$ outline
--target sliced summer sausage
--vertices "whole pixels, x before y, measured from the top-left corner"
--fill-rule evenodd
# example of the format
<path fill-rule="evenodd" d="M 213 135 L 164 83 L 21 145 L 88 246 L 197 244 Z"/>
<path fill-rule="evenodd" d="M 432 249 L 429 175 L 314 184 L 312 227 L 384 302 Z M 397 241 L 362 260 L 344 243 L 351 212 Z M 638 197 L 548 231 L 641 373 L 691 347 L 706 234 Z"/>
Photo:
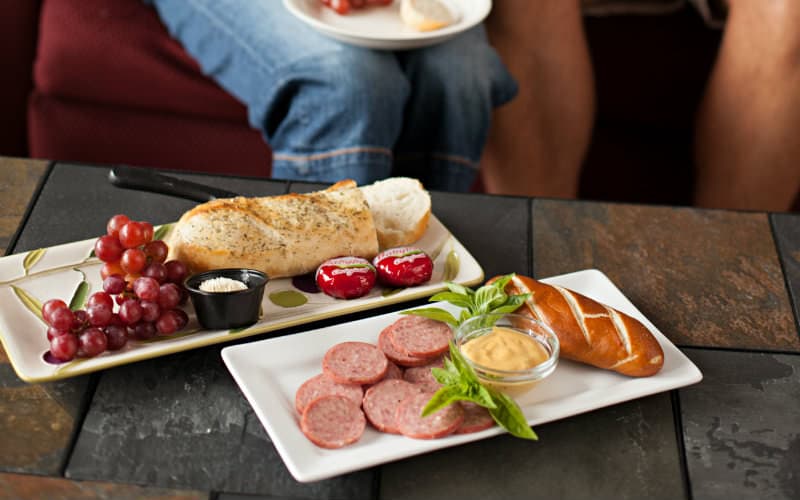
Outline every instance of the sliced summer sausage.
<path fill-rule="evenodd" d="M 300 386 L 297 391 L 295 397 L 295 406 L 298 414 L 302 415 L 307 405 L 311 402 L 323 396 L 334 395 L 341 395 L 349 398 L 360 407 L 363 395 L 363 390 L 360 385 L 352 384 L 341 384 L 336 382 L 328 376 L 322 373 L 309 379 Z"/>
<path fill-rule="evenodd" d="M 464 434 L 478 432 L 490 428 L 495 424 L 494 420 L 487 409 L 474 403 L 466 401 L 458 401 L 464 411 L 464 419 L 461 425 L 455 431 L 456 434 Z"/>
<path fill-rule="evenodd" d="M 378 344 L 379 348 L 383 351 L 387 358 L 398 365 L 405 367 L 410 367 L 426 365 L 433 359 L 429 357 L 410 356 L 395 349 L 390 339 L 390 337 L 394 324 L 383 329 L 379 335 Z"/>
<path fill-rule="evenodd" d="M 429 392 L 422 392 L 406 397 L 397 409 L 396 420 L 398 428 L 403 435 L 417 439 L 434 439 L 446 436 L 452 433 L 460 426 L 464 419 L 464 412 L 461 406 L 457 404 L 451 404 L 426 417 L 421 416 L 422 411 L 433 394 Z"/>
<path fill-rule="evenodd" d="M 397 407 L 405 398 L 413 394 L 421 392 L 420 388 L 408 382 L 398 379 L 388 379 L 380 382 L 369 388 L 365 393 L 362 406 L 367 419 L 375 428 L 383 432 L 396 434 L 400 433 L 396 423 Z"/>
<path fill-rule="evenodd" d="M 340 448 L 358 441 L 364 432 L 366 425 L 366 419 L 359 406 L 345 396 L 334 395 L 318 398 L 307 405 L 301 419 L 301 430 L 308 439 L 318 446 L 325 448 Z"/>
<path fill-rule="evenodd" d="M 388 360 L 380 348 L 365 342 L 344 342 L 331 347 L 325 354 L 322 362 L 323 372 L 337 382 L 343 384 L 370 384 L 380 381 L 388 371 Z"/>
<path fill-rule="evenodd" d="M 443 368 L 443 359 L 439 356 L 435 361 L 419 367 L 411 367 L 405 370 L 403 374 L 403 379 L 411 383 L 419 385 L 429 392 L 434 392 L 441 388 L 441 384 L 436 380 L 431 371 L 434 367 L 439 368 Z"/>
<path fill-rule="evenodd" d="M 408 315 L 401 318 L 393 324 L 389 338 L 394 348 L 398 351 L 409 356 L 422 357 L 429 357 L 441 355 L 448 350 L 452 334 L 450 326 L 443 322 L 416 315 Z"/>

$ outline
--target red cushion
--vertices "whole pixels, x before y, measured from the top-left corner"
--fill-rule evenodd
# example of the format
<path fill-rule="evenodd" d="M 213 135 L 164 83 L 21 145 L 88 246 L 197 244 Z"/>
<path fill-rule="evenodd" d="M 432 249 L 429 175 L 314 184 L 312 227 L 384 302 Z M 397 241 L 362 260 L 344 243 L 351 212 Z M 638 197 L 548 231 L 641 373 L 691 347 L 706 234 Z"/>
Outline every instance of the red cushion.
<path fill-rule="evenodd" d="M 153 9 L 143 4 L 141 0 L 43 0 L 42 5 L 38 51 L 34 72 L 35 87 L 42 94 L 141 108 L 223 118 L 240 122 L 246 119 L 245 107 L 201 73 L 197 64 L 167 32 Z"/>
<path fill-rule="evenodd" d="M 25 134 L 26 98 L 32 86 L 31 77 L 31 67 L 35 48 L 39 6 L 39 2 L 34 0 L 5 0 L 0 3 L 0 66 L 2 70 L 0 81 L 0 154 L 23 157 L 27 155 L 26 135 Z"/>
<path fill-rule="evenodd" d="M 270 151 L 258 132 L 245 125 L 222 120 L 179 115 L 172 113 L 159 114 L 145 110 L 99 105 L 34 93 L 30 101 L 29 126 L 30 148 L 32 157 L 68 161 L 113 164 L 122 163 L 132 165 L 225 174 L 268 177 L 270 173 Z"/>

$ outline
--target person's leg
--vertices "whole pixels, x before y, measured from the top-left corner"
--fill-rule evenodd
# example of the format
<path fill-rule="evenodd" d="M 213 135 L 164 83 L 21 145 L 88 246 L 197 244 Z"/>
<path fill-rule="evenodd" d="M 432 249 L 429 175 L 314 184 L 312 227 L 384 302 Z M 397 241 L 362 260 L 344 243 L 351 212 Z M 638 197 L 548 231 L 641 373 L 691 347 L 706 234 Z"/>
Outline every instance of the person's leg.
<path fill-rule="evenodd" d="M 590 140 L 594 117 L 594 79 L 583 26 L 579 0 L 503 0 L 495 3 L 487 24 L 490 39 L 519 83 L 519 96 L 495 112 L 481 169 L 483 180 L 488 191 L 494 193 L 555 197 L 576 197 L 581 168 Z"/>
<path fill-rule="evenodd" d="M 172 34 L 198 61 L 206 73 L 247 106 L 250 124 L 263 132 L 274 152 L 272 176 L 279 178 L 332 182 L 350 177 L 361 184 L 389 176 L 392 163 L 392 148 L 399 137 L 409 85 L 392 54 L 353 47 L 326 38 L 290 15 L 279 1 L 227 0 L 152 0 L 162 20 Z"/>
<path fill-rule="evenodd" d="M 397 56 L 411 85 L 411 93 L 406 109 L 404 127 L 395 149 L 395 174 L 417 177 L 429 188 L 455 191 L 467 191 L 476 181 L 478 165 L 487 135 L 493 108 L 510 100 L 516 94 L 516 84 L 487 40 L 483 26 L 479 26 L 447 42 L 417 50 L 398 52 Z"/>
<path fill-rule="evenodd" d="M 729 0 L 729 12 L 721 47 L 698 113 L 695 150 L 697 174 L 695 204 L 705 207 L 782 211 L 789 209 L 800 187 L 800 71 L 800 3 L 796 0 Z"/>

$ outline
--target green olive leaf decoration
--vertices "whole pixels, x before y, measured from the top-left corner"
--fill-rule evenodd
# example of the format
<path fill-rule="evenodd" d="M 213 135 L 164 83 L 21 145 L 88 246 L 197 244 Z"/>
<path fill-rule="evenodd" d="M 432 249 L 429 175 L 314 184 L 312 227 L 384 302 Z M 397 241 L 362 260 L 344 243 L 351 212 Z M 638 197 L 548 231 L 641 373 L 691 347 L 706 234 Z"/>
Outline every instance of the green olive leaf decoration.
<path fill-rule="evenodd" d="M 90 289 L 90 284 L 86 280 L 85 273 L 77 268 L 73 269 L 82 275 L 82 281 L 78 285 L 69 303 L 69 309 L 73 311 L 83 308 L 86 303 Z"/>
<path fill-rule="evenodd" d="M 165 224 L 158 227 L 155 231 L 153 236 L 153 240 L 161 240 L 165 237 L 172 227 L 174 225 L 171 223 L 169 224 Z"/>
<path fill-rule="evenodd" d="M 27 276 L 30 270 L 46 253 L 46 249 L 42 248 L 37 249 L 27 253 L 23 260 L 23 264 L 24 274 Z"/>
<path fill-rule="evenodd" d="M 443 275 L 443 281 L 452 281 L 458 275 L 460 268 L 460 259 L 458 254 L 455 250 L 451 250 L 447 255 L 445 263 L 445 267 Z"/>
<path fill-rule="evenodd" d="M 269 294 L 269 298 L 272 303 L 280 307 L 289 308 L 302 306 L 308 302 L 308 298 L 302 293 L 292 290 L 288 290 L 284 291 L 274 292 Z"/>
<path fill-rule="evenodd" d="M 44 322 L 41 310 L 42 308 L 42 303 L 26 291 L 18 286 L 12 285 L 11 287 L 15 294 L 23 305 L 38 318 Z"/>
<path fill-rule="evenodd" d="M 76 358 L 71 361 L 59 364 L 55 370 L 55 373 L 58 373 L 67 369 L 72 368 L 79 365 L 84 362 L 93 358 Z"/>

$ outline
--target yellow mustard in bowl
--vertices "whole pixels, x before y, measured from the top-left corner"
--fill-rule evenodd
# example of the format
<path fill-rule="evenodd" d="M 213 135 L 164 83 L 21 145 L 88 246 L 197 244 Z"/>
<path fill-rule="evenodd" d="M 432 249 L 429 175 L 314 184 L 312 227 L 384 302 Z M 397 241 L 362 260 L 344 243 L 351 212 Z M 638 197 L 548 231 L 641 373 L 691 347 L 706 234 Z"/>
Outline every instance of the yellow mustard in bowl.
<path fill-rule="evenodd" d="M 472 361 L 490 369 L 510 371 L 528 370 L 550 359 L 548 352 L 539 341 L 530 336 L 508 328 L 500 327 L 493 327 L 489 333 L 471 340 L 462 346 L 462 353 Z"/>
<path fill-rule="evenodd" d="M 554 371 L 558 362 L 559 345 L 557 337 L 548 326 L 530 317 L 510 313 L 504 314 L 479 316 L 466 321 L 456 330 L 456 343 L 461 353 L 473 369 L 481 382 L 511 396 L 517 396 L 526 392 Z"/>

